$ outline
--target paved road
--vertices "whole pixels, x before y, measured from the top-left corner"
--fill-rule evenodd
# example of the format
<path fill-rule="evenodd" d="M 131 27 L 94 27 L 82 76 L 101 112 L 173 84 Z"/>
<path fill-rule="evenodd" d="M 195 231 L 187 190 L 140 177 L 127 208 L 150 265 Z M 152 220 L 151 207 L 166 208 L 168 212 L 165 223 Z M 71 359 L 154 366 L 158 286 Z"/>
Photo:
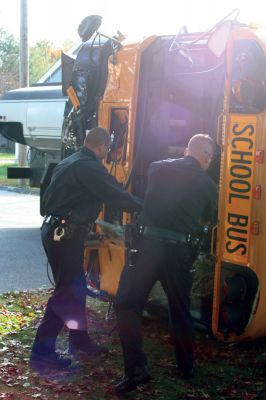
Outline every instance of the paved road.
<path fill-rule="evenodd" d="M 51 286 L 46 274 L 46 257 L 42 248 L 40 237 L 40 227 L 42 219 L 39 213 L 39 196 L 35 195 L 15 193 L 10 191 L 0 190 L 0 286 L 0 293 L 16 290 L 32 289 Z"/>

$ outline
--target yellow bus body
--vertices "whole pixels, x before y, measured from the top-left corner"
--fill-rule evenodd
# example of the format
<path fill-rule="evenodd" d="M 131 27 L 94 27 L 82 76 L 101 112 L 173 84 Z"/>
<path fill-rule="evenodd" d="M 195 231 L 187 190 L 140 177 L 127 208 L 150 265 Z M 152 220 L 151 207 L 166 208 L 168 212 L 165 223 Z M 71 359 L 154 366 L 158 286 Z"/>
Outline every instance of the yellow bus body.
<path fill-rule="evenodd" d="M 256 42 L 266 54 L 266 37 L 258 31 L 245 27 L 236 27 L 231 33 L 226 45 L 225 76 L 223 87 L 223 108 L 219 119 L 223 124 L 214 134 L 221 149 L 218 212 L 218 223 L 213 232 L 217 237 L 213 251 L 215 256 L 214 282 L 211 327 L 215 336 L 221 340 L 236 341 L 252 339 L 266 335 L 266 320 L 265 316 L 266 296 L 266 199 L 265 195 L 266 175 L 265 161 L 262 155 L 266 153 L 266 109 L 258 113 L 233 112 L 230 108 L 233 60 L 233 49 L 236 42 L 244 40 Z M 155 36 L 136 43 L 125 44 L 117 53 L 115 65 L 110 58 L 108 68 L 108 79 L 104 95 L 99 104 L 98 113 L 98 125 L 110 130 L 112 113 L 117 112 L 126 115 L 128 122 L 128 133 L 124 158 L 117 162 L 115 172 L 107 162 L 106 166 L 122 184 L 126 182 L 134 162 L 136 131 L 136 119 L 138 104 L 141 100 L 139 88 L 140 88 L 141 65 L 143 53 L 157 40 Z M 115 243 L 111 238 L 101 240 L 98 246 L 100 269 L 100 288 L 112 296 L 116 294 L 119 278 L 125 262 L 125 246 L 121 243 Z M 239 300 L 228 300 L 224 291 L 224 280 L 243 275 L 246 286 L 251 284 L 252 288 L 241 294 Z M 248 308 L 248 316 L 243 317 L 240 329 L 235 328 L 233 322 L 231 328 L 226 328 L 221 321 L 224 310 L 238 310 L 237 306 L 245 314 L 245 307 Z M 85 268 L 88 264 L 91 252 L 90 244 L 86 247 Z M 123 224 L 130 222 L 130 215 L 123 213 Z M 197 39 L 202 34 L 193 34 L 192 40 Z M 250 296 L 244 301 L 241 296 Z M 220 125 L 217 118 L 216 125 Z"/>
<path fill-rule="evenodd" d="M 266 115 L 265 110 L 261 113 L 248 115 L 231 113 L 228 106 L 230 94 L 229 88 L 231 84 L 232 47 L 235 42 L 244 39 L 257 41 L 266 52 L 266 41 L 261 39 L 255 30 L 240 28 L 233 32 L 227 51 L 228 78 L 225 84 L 225 98 L 224 119 L 225 123 L 221 139 L 222 153 L 219 195 L 218 241 L 215 270 L 212 330 L 219 339 L 233 341 L 246 340 L 266 335 L 265 305 L 266 287 L 266 276 L 265 272 L 266 260 L 266 233 L 265 229 L 266 219 L 266 199 L 265 195 L 266 171 L 264 157 L 266 150 Z M 235 271 L 240 272 L 245 271 L 253 271 L 258 280 L 256 291 L 252 305 L 250 316 L 247 321 L 245 328 L 241 334 L 223 332 L 219 327 L 219 321 L 221 310 L 221 305 L 224 300 L 223 288 L 223 281 L 225 277 Z M 260 191 L 256 199 L 256 189 Z"/>

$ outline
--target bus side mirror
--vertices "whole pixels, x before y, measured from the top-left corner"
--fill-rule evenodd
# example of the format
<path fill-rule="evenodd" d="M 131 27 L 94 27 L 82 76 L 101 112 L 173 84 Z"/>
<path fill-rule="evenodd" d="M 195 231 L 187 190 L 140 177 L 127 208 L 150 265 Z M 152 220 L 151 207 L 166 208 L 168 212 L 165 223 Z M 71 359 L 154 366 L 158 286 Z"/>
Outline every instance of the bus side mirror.
<path fill-rule="evenodd" d="M 97 32 L 102 22 L 102 17 L 98 15 L 92 15 L 85 17 L 81 22 L 78 28 L 78 33 L 82 41 L 84 42 L 88 40 L 92 37 L 95 32 Z"/>

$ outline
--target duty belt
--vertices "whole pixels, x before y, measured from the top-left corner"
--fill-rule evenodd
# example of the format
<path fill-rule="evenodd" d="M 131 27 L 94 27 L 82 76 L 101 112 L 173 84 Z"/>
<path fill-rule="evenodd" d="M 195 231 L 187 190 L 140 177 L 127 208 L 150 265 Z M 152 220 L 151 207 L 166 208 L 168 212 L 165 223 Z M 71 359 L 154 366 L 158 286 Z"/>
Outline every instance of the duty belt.
<path fill-rule="evenodd" d="M 58 226 L 63 221 L 67 221 L 67 217 L 62 217 L 49 215 L 44 218 L 44 223 L 50 224 L 50 225 L 54 226 Z"/>
<path fill-rule="evenodd" d="M 72 227 L 75 226 L 75 227 L 80 229 L 91 230 L 93 226 L 93 224 L 92 223 L 82 224 L 78 224 L 73 222 L 69 216 L 61 216 L 47 215 L 49 216 L 45 216 L 44 219 L 43 224 L 49 224 L 54 227 L 56 227 L 62 224 L 66 226 L 67 226 L 71 225 Z"/>
<path fill-rule="evenodd" d="M 187 234 L 173 231 L 165 229 L 147 226 L 145 226 L 143 231 L 143 235 L 152 238 L 168 242 L 174 242 L 189 243 L 191 240 L 191 234 Z"/>

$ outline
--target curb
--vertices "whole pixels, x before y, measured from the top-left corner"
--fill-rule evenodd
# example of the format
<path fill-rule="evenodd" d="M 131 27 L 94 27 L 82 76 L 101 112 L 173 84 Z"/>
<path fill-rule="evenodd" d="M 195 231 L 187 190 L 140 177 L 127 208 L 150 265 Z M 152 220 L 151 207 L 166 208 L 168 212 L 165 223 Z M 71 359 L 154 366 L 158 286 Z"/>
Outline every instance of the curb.
<path fill-rule="evenodd" d="M 0 185 L 0 190 L 12 192 L 24 194 L 27 194 L 39 196 L 39 189 L 36 188 L 35 190 L 31 188 L 25 187 L 16 187 Z"/>

